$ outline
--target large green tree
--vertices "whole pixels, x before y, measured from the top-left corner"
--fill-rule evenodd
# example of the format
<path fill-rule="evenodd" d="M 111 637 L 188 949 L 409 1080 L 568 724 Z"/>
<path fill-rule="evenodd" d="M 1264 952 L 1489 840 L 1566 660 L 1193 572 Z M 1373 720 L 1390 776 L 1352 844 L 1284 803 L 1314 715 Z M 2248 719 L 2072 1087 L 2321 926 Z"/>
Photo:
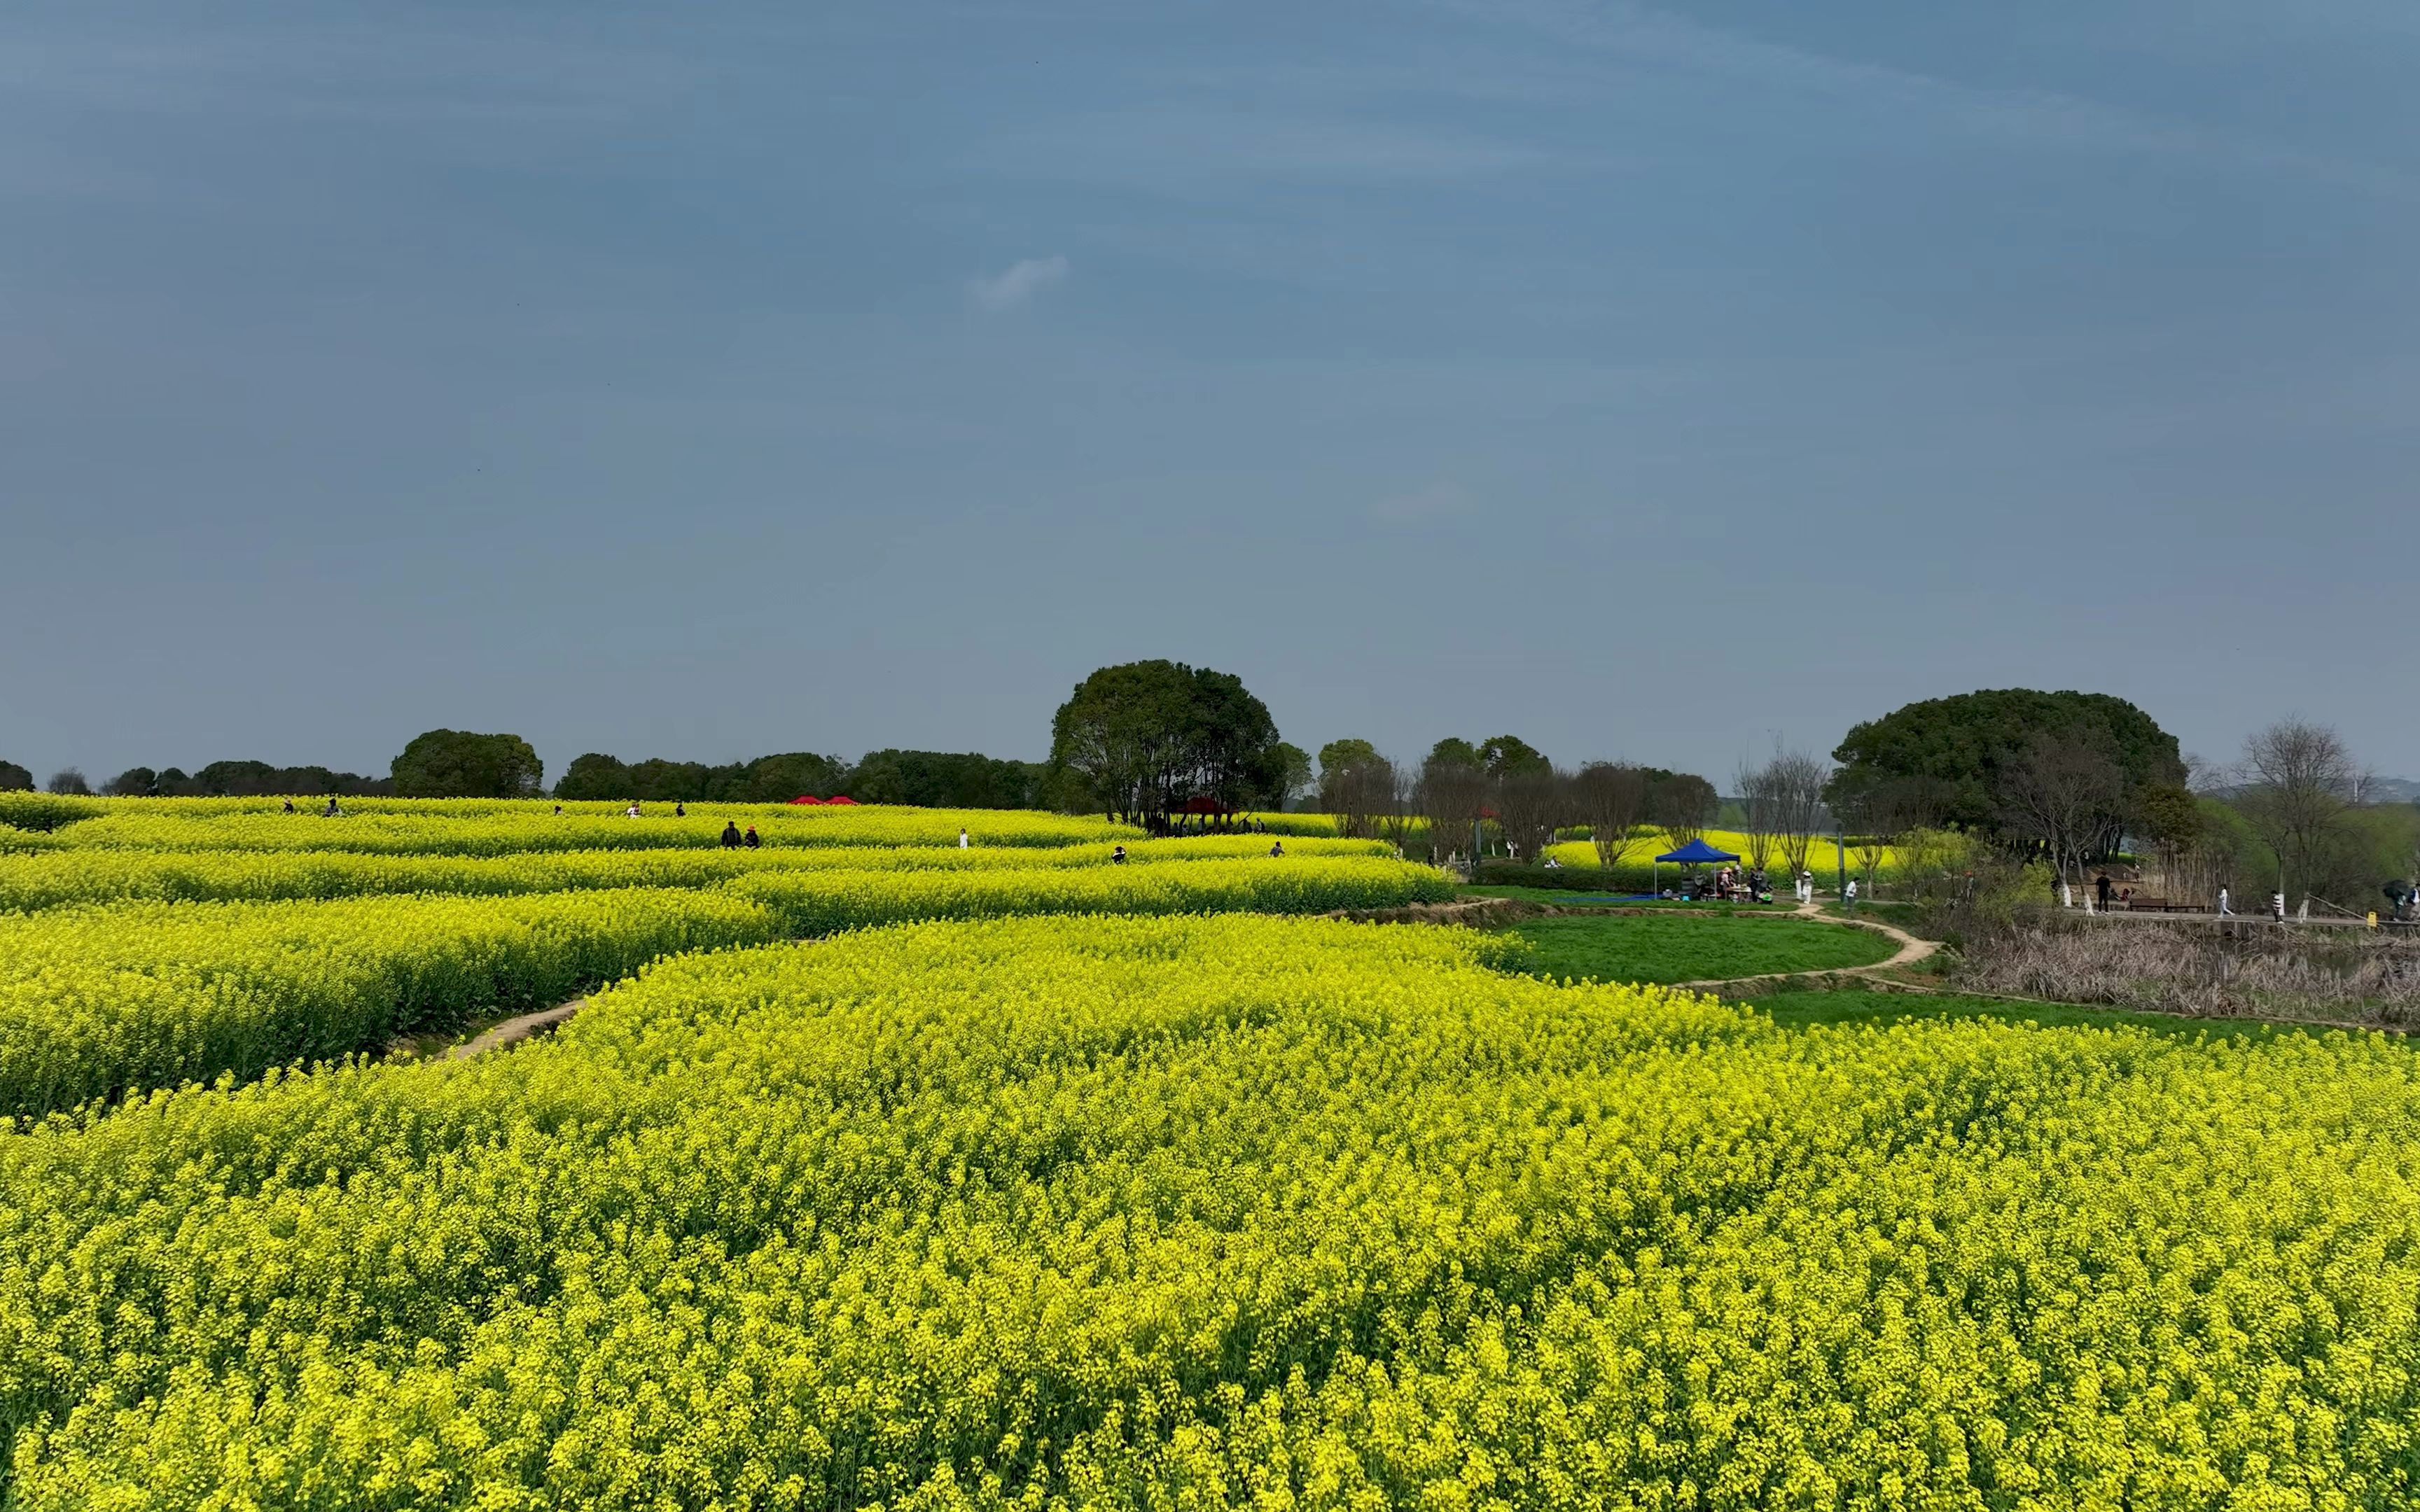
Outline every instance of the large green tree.
<path fill-rule="evenodd" d="M 1499 734 L 1484 741 L 1477 748 L 1477 753 L 1491 777 L 1502 778 L 1552 772 L 1552 764 L 1543 753 L 1517 737 L 1510 734 Z"/>
<path fill-rule="evenodd" d="M 1486 764 L 1478 748 L 1468 741 L 1460 737 L 1450 736 L 1435 742 L 1423 765 L 1425 770 L 1452 767 L 1478 770 L 1483 769 Z"/>
<path fill-rule="evenodd" d="M 2009 793 L 2027 767 L 2038 764 L 2045 741 L 2104 757 L 2118 768 L 2129 804 L 2154 789 L 2181 786 L 2185 776 L 2177 740 L 2136 705 L 2110 694 L 2014 688 L 1987 690 L 1914 702 L 1851 729 L 1832 755 L 1839 765 L 1824 794 L 1835 810 L 1856 812 L 1885 785 L 1921 779 L 1937 800 L 1942 823 L 2019 840 L 2022 827 L 2011 824 Z"/>
<path fill-rule="evenodd" d="M 32 772 L 23 765 L 12 762 L 0 761 L 0 791 L 31 791 L 35 785 Z"/>
<path fill-rule="evenodd" d="M 1318 754 L 1320 784 L 1326 787 L 1350 772 L 1377 763 L 1382 757 L 1373 744 L 1366 739 L 1348 737 L 1329 741 L 1323 746 Z"/>
<path fill-rule="evenodd" d="M 1276 727 L 1265 706 L 1233 675 L 1157 658 L 1099 669 L 1081 683 L 1053 717 L 1050 766 L 1073 778 L 1093 805 L 1111 814 L 1155 825 L 1193 796 L 1206 796 L 1234 807 L 1269 789 L 1282 763 Z"/>
<path fill-rule="evenodd" d="M 392 763 L 391 771 L 396 795 L 421 797 L 527 797 L 542 792 L 543 766 L 529 742 L 511 733 L 481 733 L 441 729 L 427 732 L 414 738 Z"/>
<path fill-rule="evenodd" d="M 1290 742 L 1279 741 L 1269 751 L 1272 779 L 1269 787 L 1258 797 L 1262 807 L 1278 810 L 1287 809 L 1296 795 L 1311 787 L 1314 772 L 1312 756 Z"/>

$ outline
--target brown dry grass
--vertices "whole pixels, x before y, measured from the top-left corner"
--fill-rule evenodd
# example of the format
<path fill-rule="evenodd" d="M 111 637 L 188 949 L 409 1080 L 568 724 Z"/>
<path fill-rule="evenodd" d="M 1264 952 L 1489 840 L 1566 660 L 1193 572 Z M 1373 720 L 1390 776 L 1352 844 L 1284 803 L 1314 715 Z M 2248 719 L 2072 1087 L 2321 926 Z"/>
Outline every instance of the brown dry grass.
<path fill-rule="evenodd" d="M 2206 1016 L 2317 1019 L 2397 1027 L 2420 1025 L 2420 940 L 2338 932 L 2317 935 L 2255 927 L 2232 936 L 2206 928 L 2050 922 L 2021 922 L 1972 937 L 1948 980 L 1964 988 L 2071 1002 Z"/>

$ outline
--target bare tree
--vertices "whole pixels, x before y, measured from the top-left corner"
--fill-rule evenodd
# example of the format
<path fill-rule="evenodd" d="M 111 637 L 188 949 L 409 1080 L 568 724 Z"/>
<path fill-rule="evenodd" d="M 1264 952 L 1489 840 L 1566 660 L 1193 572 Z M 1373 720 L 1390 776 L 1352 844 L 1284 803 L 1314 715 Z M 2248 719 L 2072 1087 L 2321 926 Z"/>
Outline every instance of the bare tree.
<path fill-rule="evenodd" d="M 1793 874 L 1807 870 L 1812 839 L 1828 818 L 1822 795 L 1830 771 L 1824 760 L 1806 750 L 1777 749 L 1766 771 L 1774 811 L 1774 823 L 1785 861 Z"/>
<path fill-rule="evenodd" d="M 2342 839 L 2362 773 L 2340 736 L 2331 727 L 2291 717 L 2275 722 L 2246 739 L 2242 772 L 2248 780 L 2237 796 L 2237 805 L 2259 837 L 2274 850 L 2288 875 L 2307 888 L 2315 878 L 2317 860 Z"/>
<path fill-rule="evenodd" d="M 1734 787 L 1743 810 L 1745 857 L 1751 866 L 1761 871 L 1769 866 L 1775 850 L 1776 825 L 1775 779 L 1775 763 L 1753 764 L 1744 759 L 1734 773 Z"/>
<path fill-rule="evenodd" d="M 1514 848 L 1515 856 L 1540 860 L 1558 829 L 1570 820 L 1572 808 L 1572 779 L 1568 772 L 1549 767 L 1509 771 L 1496 781 L 1496 805 L 1508 844 Z"/>
<path fill-rule="evenodd" d="M 1488 779 L 1483 770 L 1476 765 L 1433 757 L 1421 768 L 1419 786 L 1420 810 L 1428 821 L 1432 864 L 1442 865 L 1461 847 L 1473 844 L 1472 838 L 1487 806 Z M 1477 856 L 1474 851 L 1467 863 L 1466 875 L 1476 881 Z"/>
<path fill-rule="evenodd" d="M 1391 805 L 1394 784 L 1392 764 L 1363 743 L 1354 742 L 1359 748 L 1346 760 L 1324 765 L 1320 778 L 1320 795 L 1323 808 L 1334 818 L 1339 835 L 1361 839 L 1375 834 L 1375 818 Z"/>
<path fill-rule="evenodd" d="M 1662 831 L 1671 849 L 1681 849 L 1701 835 L 1718 809 L 1718 796 L 1708 780 L 1693 774 L 1671 774 L 1653 780 L 1650 792 L 1650 823 Z"/>
<path fill-rule="evenodd" d="M 1382 760 L 1385 793 L 1373 793 L 1377 829 L 1402 855 L 1407 839 L 1420 812 L 1419 773 L 1407 764 Z M 1376 781 L 1380 774 L 1373 773 L 1372 781 Z"/>
<path fill-rule="evenodd" d="M 1574 780 L 1574 807 L 1581 821 L 1590 825 L 1600 867 L 1609 871 L 1621 864 L 1641 842 L 1636 832 L 1649 821 L 1651 784 L 1644 769 L 1629 763 L 1596 763 L 1584 767 Z"/>
<path fill-rule="evenodd" d="M 1937 825 L 1945 799 L 1935 779 L 1901 777 L 1860 789 L 1838 816 L 1848 830 L 1846 842 L 1858 867 L 1866 895 L 1872 896 L 1883 859 L 1898 851 L 1902 872 L 1922 867 L 1924 858 L 1915 856 L 1909 840 Z"/>
<path fill-rule="evenodd" d="M 2020 760 L 2002 770 L 1997 793 L 2009 828 L 2042 845 L 2060 883 L 2078 880 L 2096 841 L 2107 831 L 2111 814 L 2122 812 L 2125 795 L 2124 773 L 2109 756 L 2092 746 L 2039 733 Z"/>
<path fill-rule="evenodd" d="M 60 770 L 52 777 L 48 785 L 48 791 L 55 795 L 89 795 L 92 790 L 87 780 L 79 768 L 70 766 Z"/>

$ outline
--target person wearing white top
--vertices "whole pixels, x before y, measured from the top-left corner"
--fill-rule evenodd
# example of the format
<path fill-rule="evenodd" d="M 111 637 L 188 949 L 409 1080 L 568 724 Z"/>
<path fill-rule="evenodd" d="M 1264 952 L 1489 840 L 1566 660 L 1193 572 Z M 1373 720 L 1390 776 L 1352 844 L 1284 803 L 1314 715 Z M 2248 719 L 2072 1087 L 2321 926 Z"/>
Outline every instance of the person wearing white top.
<path fill-rule="evenodd" d="M 962 826 L 958 839 L 958 847 L 963 850 L 970 848 L 970 838 L 967 830 Z"/>

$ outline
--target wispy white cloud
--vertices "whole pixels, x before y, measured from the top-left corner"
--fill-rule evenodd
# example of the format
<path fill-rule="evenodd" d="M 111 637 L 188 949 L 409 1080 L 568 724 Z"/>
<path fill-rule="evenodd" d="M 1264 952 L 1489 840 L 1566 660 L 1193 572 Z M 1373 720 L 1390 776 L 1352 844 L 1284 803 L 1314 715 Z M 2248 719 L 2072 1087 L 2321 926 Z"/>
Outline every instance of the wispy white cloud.
<path fill-rule="evenodd" d="M 1005 311 L 1026 303 L 1042 288 L 1066 279 L 1072 268 L 1065 255 L 1054 255 L 1048 257 L 1021 259 L 997 274 L 975 278 L 970 285 L 970 294 L 977 305 L 987 311 Z"/>
<path fill-rule="evenodd" d="M 2055 90 L 1986 85 L 1826 53 L 1707 24 L 1635 0 L 1426 0 L 1431 8 L 1499 26 L 1513 25 L 1552 39 L 1571 61 L 1585 56 L 1724 79 L 1766 92 L 1850 100 L 1866 109 L 1920 115 L 1961 130 L 2046 146 L 2180 159 L 2317 178 L 2366 193 L 2401 199 L 2420 197 L 2420 184 L 2394 166 L 2302 149 L 2253 136 L 2149 116 Z"/>

